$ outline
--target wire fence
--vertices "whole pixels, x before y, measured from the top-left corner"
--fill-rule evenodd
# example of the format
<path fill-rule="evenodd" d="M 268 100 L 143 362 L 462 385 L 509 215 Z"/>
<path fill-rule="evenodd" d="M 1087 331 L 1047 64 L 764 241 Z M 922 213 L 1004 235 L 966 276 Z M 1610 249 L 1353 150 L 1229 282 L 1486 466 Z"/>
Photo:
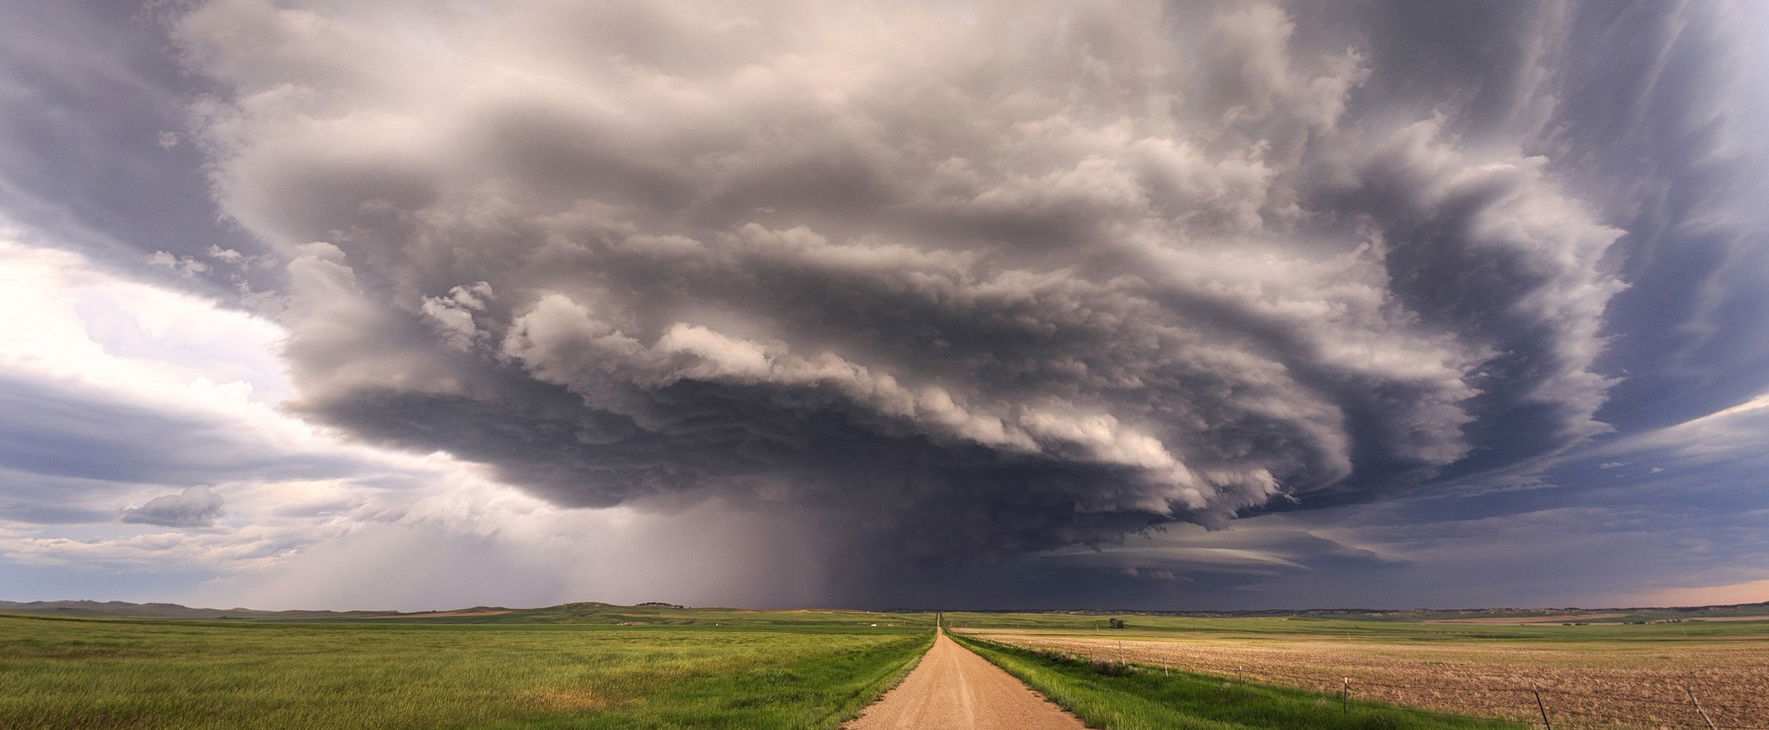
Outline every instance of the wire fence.
<path fill-rule="evenodd" d="M 1324 668 L 1315 673 L 1288 672 L 1259 666 L 1226 666 L 1216 662 L 1202 667 L 1188 664 L 1183 656 L 1164 655 L 1152 657 L 1141 651 L 1128 660 L 1121 641 L 1117 648 L 1092 642 L 1079 652 L 1072 646 L 1052 647 L 1036 643 L 1021 644 L 1027 648 L 1065 656 L 1137 666 L 1145 670 L 1179 669 L 1189 673 L 1285 685 L 1340 696 L 1342 701 L 1367 700 L 1518 721 L 1549 730 L 1581 730 L 1591 728 L 1691 728 L 1699 730 L 1769 730 L 1769 701 L 1703 699 L 1691 684 L 1661 683 L 1665 695 L 1651 696 L 1626 692 L 1597 692 L 1557 687 L 1550 683 L 1516 684 L 1427 675 L 1411 681 L 1345 676 Z M 1769 700 L 1769 685 L 1755 694 Z"/>

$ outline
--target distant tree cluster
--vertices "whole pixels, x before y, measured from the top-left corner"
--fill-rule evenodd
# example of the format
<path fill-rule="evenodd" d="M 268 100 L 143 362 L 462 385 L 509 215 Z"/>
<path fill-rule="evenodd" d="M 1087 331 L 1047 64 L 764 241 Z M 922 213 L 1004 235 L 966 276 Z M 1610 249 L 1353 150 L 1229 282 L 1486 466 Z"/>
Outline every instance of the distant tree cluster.
<path fill-rule="evenodd" d="M 1126 623 L 1122 620 L 1116 617 L 1108 619 L 1107 627 L 1111 629 L 1121 629 L 1126 628 Z"/>

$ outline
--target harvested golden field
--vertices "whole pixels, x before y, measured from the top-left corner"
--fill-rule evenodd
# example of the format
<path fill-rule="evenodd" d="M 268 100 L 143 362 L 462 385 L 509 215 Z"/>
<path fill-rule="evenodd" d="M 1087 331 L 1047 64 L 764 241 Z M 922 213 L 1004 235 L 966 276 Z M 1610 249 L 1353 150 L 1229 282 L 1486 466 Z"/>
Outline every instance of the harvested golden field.
<path fill-rule="evenodd" d="M 1177 668 L 1192 672 L 1236 677 L 1338 694 L 1348 685 L 1352 697 L 1542 724 L 1543 709 L 1555 728 L 1707 728 L 1708 724 L 1691 700 L 1692 693 L 1716 728 L 1769 728 L 1769 635 L 1757 630 L 1691 636 L 1670 627 L 1601 627 L 1539 627 L 1536 635 L 1448 634 L 1441 625 L 1430 632 L 1357 635 L 1367 632 L 1321 633 L 1196 632 L 1117 630 L 1092 634 L 1030 629 L 965 629 L 969 633 L 993 640 L 1099 659 Z M 1538 707 L 1532 687 L 1539 687 L 1543 707 Z"/>

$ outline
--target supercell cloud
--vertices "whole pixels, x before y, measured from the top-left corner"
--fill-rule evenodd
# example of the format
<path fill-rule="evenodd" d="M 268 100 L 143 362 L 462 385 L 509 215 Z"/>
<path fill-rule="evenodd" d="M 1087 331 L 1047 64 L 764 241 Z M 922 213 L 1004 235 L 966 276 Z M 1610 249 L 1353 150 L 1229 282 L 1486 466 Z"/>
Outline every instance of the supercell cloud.
<path fill-rule="evenodd" d="M 65 141 L 0 151 L 10 215 L 97 260 L 272 318 L 288 390 L 279 407 L 348 441 L 476 463 L 554 511 L 619 507 L 689 535 L 704 523 L 816 546 L 815 595 L 839 602 L 894 601 L 938 564 L 997 565 L 968 598 L 1039 603 L 1038 581 L 1106 586 L 1123 575 L 1177 585 L 1206 574 L 1284 576 L 1390 570 L 1430 551 L 1406 540 L 1444 520 L 1593 508 L 1610 498 L 1492 496 L 1625 474 L 1680 485 L 1612 454 L 1588 470 L 1579 455 L 1748 402 L 1769 387 L 1761 176 L 1764 62 L 1748 46 L 1764 15 L 1747 5 L 1634 3 L 1193 2 L 1003 3 L 394 2 L 207 0 L 120 17 L 102 4 L 30 10 L 37 27 L 106 27 L 86 45 L 20 42 L 3 57 L 22 81 L 0 98 L 0 135 Z M 218 535 L 269 506 L 220 470 L 162 477 L 119 462 L 137 480 L 124 521 Z M 37 486 L 14 511 L 66 519 Z M 214 452 L 259 448 L 218 432 Z M 169 438 L 167 464 L 196 448 Z M 500 528 L 456 515 L 474 536 Z"/>
<path fill-rule="evenodd" d="M 1368 37 L 1309 31 L 1282 7 L 1260 3 L 1169 7 L 1130 3 L 1069 8 L 775 5 L 747 12 L 691 3 L 574 7 L 541 1 L 505 4 L 495 13 L 224 0 L 180 17 L 174 34 L 188 64 L 219 88 L 197 108 L 221 210 L 288 258 L 287 354 L 303 414 L 368 439 L 472 459 L 560 506 L 683 505 L 713 496 L 829 509 L 917 557 L 1012 553 L 1106 540 L 1173 520 L 1214 526 L 1276 502 L 1353 499 L 1420 484 L 1477 452 L 1509 462 L 1552 452 L 1605 429 L 1594 417 L 1610 380 L 1594 370 L 1606 302 L 1623 287 L 1604 256 L 1621 233 L 1519 139 L 1474 138 L 1470 119 L 1493 111 L 1469 100 L 1410 93 L 1381 73 Z"/>

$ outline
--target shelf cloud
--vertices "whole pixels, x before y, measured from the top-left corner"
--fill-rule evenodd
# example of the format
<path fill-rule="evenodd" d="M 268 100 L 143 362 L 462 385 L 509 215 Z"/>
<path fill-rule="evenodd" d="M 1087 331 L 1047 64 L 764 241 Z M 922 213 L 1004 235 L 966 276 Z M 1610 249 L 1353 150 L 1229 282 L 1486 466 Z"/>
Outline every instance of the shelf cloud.
<path fill-rule="evenodd" d="M 217 197 L 227 215 L 288 256 L 287 354 L 303 414 L 379 442 L 455 453 L 561 506 L 680 505 L 715 496 L 833 507 L 919 557 L 1006 554 L 1100 541 L 1176 520 L 1214 526 L 1277 502 L 1360 498 L 1417 485 L 1476 452 L 1509 462 L 1553 452 L 1606 429 L 1594 417 L 1612 380 L 1594 369 L 1606 303 L 1624 286 L 1605 257 L 1622 232 L 1518 144 L 1472 144 L 1459 110 L 1373 94 L 1376 58 L 1366 41 L 1310 37 L 1282 7 L 1261 3 L 1179 9 L 1139 3 L 1064 9 L 776 6 L 731 14 L 692 3 L 586 8 L 518 2 L 489 17 L 231 1 L 206 4 L 180 19 L 174 33 L 190 64 L 223 90 L 200 108 Z"/>
<path fill-rule="evenodd" d="M 1741 45 L 1749 7 L 1608 3 L 1429 5 L 1416 3 L 1114 2 L 1027 8 L 1024 3 L 578 3 L 513 0 L 490 9 L 421 2 L 208 0 L 150 13 L 171 51 L 136 74 L 178 78 L 176 90 L 131 104 L 180 114 L 129 131 L 131 170 L 176 169 L 162 194 L 193 185 L 166 221 L 194 221 L 197 196 L 223 223 L 127 242 L 128 215 L 59 231 L 85 253 L 272 319 L 290 391 L 279 407 L 354 443 L 455 458 L 558 509 L 621 508 L 656 516 L 739 510 L 854 567 L 827 590 L 834 600 L 871 600 L 952 562 L 1144 578 L 1242 570 L 1297 577 L 1317 565 L 1396 566 L 1406 557 L 1319 535 L 1308 515 L 1466 488 L 1524 484 L 1598 444 L 1689 422 L 1769 390 L 1769 341 L 1748 334 L 1769 310 L 1757 193 L 1762 148 L 1741 131 L 1769 111 L 1727 102 L 1765 66 Z M 209 526 L 222 508 L 204 473 L 181 473 L 123 521 L 173 527 Z M 8 188 L 37 201 L 64 187 L 103 188 L 34 155 L 0 156 Z M 79 215 L 12 214 L 47 229 Z M 1272 534 L 1210 531 L 1275 523 Z"/>

